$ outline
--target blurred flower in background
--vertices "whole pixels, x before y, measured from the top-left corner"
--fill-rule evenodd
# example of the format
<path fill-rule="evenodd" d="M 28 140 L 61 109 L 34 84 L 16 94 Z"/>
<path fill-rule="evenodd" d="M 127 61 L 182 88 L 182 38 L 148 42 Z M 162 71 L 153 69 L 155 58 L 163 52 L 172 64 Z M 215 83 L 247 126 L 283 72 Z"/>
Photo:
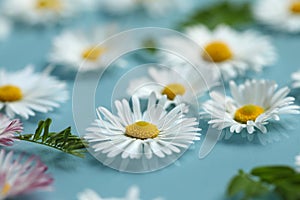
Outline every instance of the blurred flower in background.
<path fill-rule="evenodd" d="M 299 88 L 300 86 L 300 69 L 299 71 L 292 73 L 291 77 L 293 82 L 292 87 L 295 88 Z"/>
<path fill-rule="evenodd" d="M 14 155 L 12 151 L 7 154 L 3 148 L 0 152 L 0 199 L 4 199 L 31 192 L 38 190 L 50 190 L 53 180 L 49 174 L 46 174 L 47 166 L 41 162 L 38 158 L 33 156 L 29 158 L 26 162 L 22 163 L 22 158 L 21 156 L 15 160 L 13 159 Z"/>
<path fill-rule="evenodd" d="M 32 66 L 28 66 L 23 69 L 19 71 L 13 72 L 8 72 L 4 69 L 0 69 L 0 108 L 3 109 L 8 117 L 13 118 L 16 114 L 27 119 L 31 116 L 35 116 L 35 112 L 39 112 L 46 113 L 49 111 L 53 110 L 53 107 L 59 107 L 59 103 L 64 102 L 68 99 L 68 93 L 66 89 L 66 84 L 49 75 L 49 72 L 35 73 Z"/>
<path fill-rule="evenodd" d="M 0 16 L 0 41 L 1 41 L 7 38 L 8 35 L 10 34 L 12 26 L 10 21 L 6 18 L 2 16 Z"/>
<path fill-rule="evenodd" d="M 255 5 L 253 11 L 254 9 L 254 14 L 257 20 L 263 23 L 271 26 L 275 29 L 277 29 L 286 32 L 290 32 L 294 33 L 296 32 L 300 32 L 300 1 L 298 0 L 282 0 L 284 1 L 276 0 L 259 0 Z"/>
<path fill-rule="evenodd" d="M 199 47 L 194 46 L 192 47 L 187 43 L 182 41 L 178 38 L 166 38 L 164 42 L 169 46 L 187 52 L 197 63 L 198 67 L 205 66 L 210 66 L 211 68 L 215 68 L 221 72 L 223 79 L 228 80 L 234 78 L 240 75 L 244 75 L 246 71 L 250 70 L 258 72 L 262 70 L 265 67 L 273 64 L 277 56 L 276 55 L 275 50 L 268 37 L 260 35 L 259 33 L 252 31 L 239 32 L 229 27 L 230 26 L 221 25 L 212 31 L 206 27 L 201 25 L 192 27 L 186 29 L 186 34 L 193 40 L 194 40 Z M 175 55 L 168 54 L 165 59 L 172 65 L 178 66 L 179 65 L 184 65 L 183 60 L 176 59 Z"/>
<path fill-rule="evenodd" d="M 117 33 L 117 27 L 114 25 L 107 26 L 99 27 L 89 31 L 80 29 L 76 30 L 65 30 L 59 35 L 54 38 L 52 44 L 52 48 L 48 56 L 48 59 L 51 64 L 58 65 L 61 67 L 67 67 L 74 70 L 82 71 L 88 71 L 93 70 L 102 69 L 106 67 L 105 65 L 109 54 L 111 54 L 117 48 L 121 48 L 122 43 L 115 44 L 111 46 L 104 45 L 100 44 L 105 41 L 108 37 Z"/>

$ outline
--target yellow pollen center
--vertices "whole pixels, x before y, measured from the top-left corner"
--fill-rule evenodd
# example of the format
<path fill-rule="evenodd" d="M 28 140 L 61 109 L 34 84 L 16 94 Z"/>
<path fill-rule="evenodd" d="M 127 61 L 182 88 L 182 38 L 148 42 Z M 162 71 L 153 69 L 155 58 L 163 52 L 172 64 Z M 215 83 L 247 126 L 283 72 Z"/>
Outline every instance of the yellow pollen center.
<path fill-rule="evenodd" d="M 236 120 L 238 122 L 245 124 L 247 124 L 247 121 L 255 121 L 257 117 L 263 113 L 264 113 L 264 109 L 261 107 L 256 105 L 248 104 L 238 109 L 235 113 L 234 120 Z"/>
<path fill-rule="evenodd" d="M 23 96 L 22 93 L 21 89 L 19 87 L 12 85 L 3 85 L 5 86 L 0 86 L 0 101 L 3 102 L 12 102 L 16 101 L 21 100 Z"/>
<path fill-rule="evenodd" d="M 62 7 L 61 0 L 37 0 L 36 5 L 36 9 L 41 10 L 51 10 L 58 11 L 62 9 Z"/>
<path fill-rule="evenodd" d="M 300 1 L 295 1 L 297 2 L 293 2 L 290 6 L 290 11 L 295 14 L 300 14 Z"/>
<path fill-rule="evenodd" d="M 2 189 L 0 194 L 3 196 L 4 196 L 9 192 L 11 188 L 10 184 L 6 183 L 5 183 Z"/>
<path fill-rule="evenodd" d="M 91 61 L 97 61 L 101 55 L 105 52 L 105 48 L 101 47 L 90 47 L 83 51 L 82 56 L 85 59 Z"/>
<path fill-rule="evenodd" d="M 162 91 L 161 93 L 164 95 L 166 95 L 169 100 L 174 100 L 177 95 L 184 95 L 186 91 L 184 86 L 180 84 L 174 83 L 175 84 L 170 84 L 165 87 Z"/>
<path fill-rule="evenodd" d="M 126 130 L 125 133 L 127 136 L 139 139 L 145 139 L 154 138 L 158 136 L 160 131 L 158 129 L 156 126 L 150 123 L 143 121 L 139 121 L 135 123 L 130 125 L 126 126 Z"/>
<path fill-rule="evenodd" d="M 205 46 L 204 50 L 205 50 L 202 55 L 204 60 L 211 62 L 222 62 L 231 59 L 233 55 L 228 45 L 223 42 L 219 41 L 214 41 L 216 42 L 212 42 Z"/>

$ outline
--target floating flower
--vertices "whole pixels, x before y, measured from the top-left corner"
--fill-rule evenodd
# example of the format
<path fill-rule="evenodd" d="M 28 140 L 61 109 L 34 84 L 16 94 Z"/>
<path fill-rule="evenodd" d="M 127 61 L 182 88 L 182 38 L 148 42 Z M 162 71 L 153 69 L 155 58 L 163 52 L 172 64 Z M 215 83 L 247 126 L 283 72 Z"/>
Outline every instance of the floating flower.
<path fill-rule="evenodd" d="M 16 132 L 20 132 L 23 130 L 22 123 L 17 119 L 11 120 L 7 117 L 5 115 L 1 115 L 0 113 L 0 146 L 10 146 L 12 145 L 14 140 L 15 140 L 15 134 Z"/>
<path fill-rule="evenodd" d="M 29 66 L 24 69 L 13 73 L 8 72 L 3 69 L 0 69 L 0 109 L 3 109 L 8 117 L 12 118 L 16 115 L 19 115 L 27 119 L 31 116 L 35 116 L 35 112 L 39 112 L 46 113 L 49 111 L 53 110 L 53 107 L 59 107 L 59 103 L 68 100 L 68 93 L 66 90 L 66 84 L 49 75 L 47 72 L 41 73 L 36 73 L 33 71 L 33 67 Z"/>
<path fill-rule="evenodd" d="M 46 25 L 50 23 L 58 22 L 62 19 L 70 17 L 74 15 L 79 6 L 79 0 L 5 0 L 3 3 L 3 8 L 4 14 L 19 21 L 27 23 L 31 25 L 44 24 Z"/>
<path fill-rule="evenodd" d="M 292 73 L 291 77 L 292 77 L 293 82 L 292 87 L 295 88 L 299 88 L 300 86 L 300 71 L 299 71 Z"/>
<path fill-rule="evenodd" d="M 105 108 L 101 107 L 97 110 L 99 118 L 93 125 L 93 127 L 87 128 L 88 132 L 85 137 L 85 138 L 91 145 L 95 152 L 101 152 L 109 158 L 112 158 L 121 155 L 122 159 L 130 158 L 131 159 L 139 159 L 143 157 L 150 159 L 155 156 L 162 158 L 173 154 L 174 153 L 180 153 L 182 149 L 187 149 L 194 140 L 199 140 L 200 138 L 198 123 L 195 118 L 189 118 L 185 117 L 184 111 L 187 107 L 183 104 L 180 104 L 168 112 L 164 108 L 167 100 L 166 96 L 158 100 L 158 103 L 156 104 L 157 99 L 154 93 L 149 96 L 147 109 L 143 112 L 141 112 L 140 103 L 139 99 L 135 96 L 132 97 L 132 112 L 128 101 L 124 99 L 122 101 L 116 100 L 115 105 L 117 109 L 117 115 L 114 115 Z M 104 119 L 100 116 L 104 115 Z"/>
<path fill-rule="evenodd" d="M 295 159 L 295 164 L 297 168 L 297 172 L 298 170 L 300 173 L 300 154 L 296 156 Z"/>
<path fill-rule="evenodd" d="M 220 71 L 223 78 L 227 80 L 237 77 L 239 75 L 244 75 L 246 71 L 250 70 L 258 72 L 262 70 L 263 67 L 270 65 L 275 61 L 276 57 L 275 51 L 268 37 L 260 35 L 254 31 L 238 32 L 225 25 L 221 25 L 211 32 L 206 26 L 197 26 L 186 29 L 186 35 L 196 43 L 192 45 L 187 41 L 177 37 L 170 37 L 163 40 L 164 44 L 168 46 L 168 49 L 176 49 L 182 52 L 184 56 L 186 53 L 193 62 L 193 64 L 199 66 L 197 67 L 205 66 L 213 68 L 217 71 Z M 164 56 L 167 62 L 171 65 L 179 66 L 181 65 L 188 64 L 186 61 L 171 54 L 168 54 Z"/>
<path fill-rule="evenodd" d="M 256 5 L 254 7 L 254 14 L 256 18 L 256 19 L 265 24 L 271 25 L 272 26 L 276 29 L 284 31 L 289 32 L 295 33 L 300 31 L 300 1 L 298 0 L 287 0 L 283 1 L 273 0 L 259 0 L 261 1 L 257 1 Z"/>
<path fill-rule="evenodd" d="M 180 8 L 181 6 L 180 1 L 176 0 L 158 0 L 154 1 L 142 0 L 104 0 L 102 3 L 103 9 L 104 7 L 107 12 L 107 10 L 115 14 L 120 14 L 132 12 L 132 11 L 140 9 L 144 10 L 150 14 L 152 16 L 163 15 L 169 11 L 173 8 L 176 7 Z"/>
<path fill-rule="evenodd" d="M 223 129 L 230 127 L 230 133 L 240 133 L 244 128 L 248 132 L 247 136 L 249 140 L 253 140 L 253 134 L 257 128 L 259 130 L 263 133 L 267 133 L 266 125 L 273 119 L 277 121 L 280 121 L 279 115 L 284 114 L 299 114 L 299 106 L 294 105 L 294 98 L 287 96 L 290 90 L 287 87 L 277 90 L 278 85 L 274 81 L 260 80 L 252 80 L 238 86 L 232 81 L 230 83 L 230 90 L 233 98 L 224 95 L 218 92 L 211 92 L 210 96 L 212 99 L 204 103 L 203 106 L 204 111 L 213 117 L 209 122 L 214 128 Z M 260 140 L 262 141 L 260 137 L 264 134 L 258 134 Z"/>
<path fill-rule="evenodd" d="M 5 18 L 0 16 L 0 41 L 5 39 L 8 36 L 11 31 L 11 25 L 10 21 Z"/>
<path fill-rule="evenodd" d="M 142 77 L 131 81 L 127 90 L 127 92 L 130 96 L 135 95 L 142 98 L 147 98 L 153 91 L 159 99 L 164 95 L 166 95 L 169 102 L 177 104 L 183 102 L 191 104 L 196 103 L 199 97 L 200 97 L 213 86 L 215 86 L 218 82 L 218 76 L 211 71 L 203 69 L 201 72 L 196 72 L 192 73 L 186 70 L 181 72 L 177 72 L 173 70 L 169 69 L 158 69 L 151 66 L 148 70 L 148 74 L 151 78 Z"/>
<path fill-rule="evenodd" d="M 77 70 L 84 71 L 94 70 L 104 68 L 108 58 L 108 55 L 115 49 L 110 46 L 99 45 L 109 36 L 114 32 L 113 27 L 105 27 L 102 29 L 97 29 L 89 33 L 82 31 L 70 31 L 68 30 L 57 36 L 53 41 L 52 50 L 49 55 L 49 62 L 58 65 L 66 66 Z"/>
<path fill-rule="evenodd" d="M 128 190 L 126 197 L 122 198 L 102 198 L 94 191 L 90 189 L 87 189 L 81 193 L 78 194 L 78 200 L 140 200 L 139 193 L 139 188 L 138 188 L 134 186 Z M 161 198 L 156 198 L 153 200 L 164 200 Z"/>
<path fill-rule="evenodd" d="M 32 192 L 38 190 L 47 190 L 51 189 L 50 185 L 52 184 L 53 180 L 46 172 L 48 167 L 44 164 L 37 158 L 33 156 L 28 159 L 25 163 L 21 163 L 22 156 L 15 160 L 13 160 L 13 153 L 11 150 L 7 155 L 3 148 L 0 152 L 0 188 L 1 190 L 0 195 L 0 199 L 4 199 L 26 193 Z"/>

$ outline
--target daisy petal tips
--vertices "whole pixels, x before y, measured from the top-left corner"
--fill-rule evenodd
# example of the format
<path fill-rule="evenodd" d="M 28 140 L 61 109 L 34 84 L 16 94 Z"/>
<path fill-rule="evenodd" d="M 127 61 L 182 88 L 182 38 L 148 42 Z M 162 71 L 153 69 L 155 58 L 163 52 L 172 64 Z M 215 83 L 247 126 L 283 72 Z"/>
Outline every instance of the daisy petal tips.
<path fill-rule="evenodd" d="M 19 119 L 10 120 L 9 118 L 5 116 L 0 114 L 0 146 L 11 146 L 16 139 L 15 137 L 15 133 L 20 132 L 23 130 L 22 124 Z"/>
<path fill-rule="evenodd" d="M 4 110 L 8 117 L 13 118 L 16 114 L 27 119 L 31 116 L 35 116 L 35 112 L 39 112 L 46 113 L 49 111 L 53 110 L 54 107 L 59 107 L 59 103 L 65 102 L 68 98 L 68 94 L 65 83 L 56 79 L 57 78 L 50 76 L 47 72 L 41 73 L 35 73 L 32 67 L 28 66 L 22 70 L 12 73 L 8 72 L 3 69 L 0 69 L 0 109 Z"/>
<path fill-rule="evenodd" d="M 253 140 L 253 133 L 257 130 L 264 134 L 257 134 L 259 140 L 263 143 L 263 135 L 268 132 L 266 127 L 270 120 L 280 121 L 279 115 L 284 114 L 299 114 L 299 106 L 294 105 L 294 98 L 287 96 L 290 90 L 286 87 L 277 90 L 277 85 L 274 81 L 260 80 L 250 80 L 252 81 L 247 81 L 243 84 L 239 85 L 232 81 L 230 83 L 230 90 L 232 97 L 225 96 L 217 92 L 210 92 L 211 100 L 209 100 L 203 104 L 203 108 L 206 113 L 210 115 L 212 119 L 208 122 L 214 127 L 220 129 L 224 129 L 229 128 L 230 133 L 226 135 L 226 137 L 230 138 L 232 134 L 231 133 L 241 133 L 250 140 Z M 244 128 L 248 134 L 246 134 L 245 136 Z"/>
<path fill-rule="evenodd" d="M 146 110 L 142 113 L 140 105 L 140 100 L 135 96 L 132 97 L 132 110 L 128 101 L 124 99 L 115 101 L 115 106 L 117 110 L 117 115 L 114 115 L 103 106 L 97 109 L 99 119 L 94 122 L 93 126 L 87 129 L 88 132 L 85 137 L 93 151 L 98 152 L 108 158 L 112 158 L 111 162 L 116 159 L 127 160 L 126 162 L 134 162 L 134 160 L 140 160 L 145 162 L 144 165 L 150 164 L 153 158 L 166 159 L 170 156 L 172 158 L 182 154 L 195 140 L 200 140 L 199 128 L 196 118 L 187 118 L 184 113 L 186 105 L 182 104 L 178 105 L 168 112 L 164 109 L 167 101 L 166 96 L 158 100 L 153 92 L 148 99 L 148 104 Z M 151 171 L 154 169 L 146 169 Z"/>
<path fill-rule="evenodd" d="M 14 156 L 12 151 L 6 154 L 5 150 L 1 149 L 0 152 L 0 187 L 1 185 L 0 199 L 4 199 L 26 193 L 32 192 L 36 190 L 47 190 L 51 189 L 50 185 L 52 184 L 53 180 L 49 175 L 45 173 L 47 170 L 47 166 L 42 163 L 38 158 L 34 157 L 29 158 L 26 162 L 22 163 L 21 162 L 22 157 L 20 157 L 15 160 L 13 158 Z"/>

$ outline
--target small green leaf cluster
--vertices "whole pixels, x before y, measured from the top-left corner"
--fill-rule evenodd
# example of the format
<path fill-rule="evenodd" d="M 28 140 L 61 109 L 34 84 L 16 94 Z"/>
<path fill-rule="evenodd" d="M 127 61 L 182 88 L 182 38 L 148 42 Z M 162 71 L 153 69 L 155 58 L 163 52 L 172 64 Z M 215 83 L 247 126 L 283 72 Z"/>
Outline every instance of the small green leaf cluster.
<path fill-rule="evenodd" d="M 268 194 L 269 193 L 276 193 L 281 199 L 286 200 L 300 200 L 300 173 L 297 172 L 292 168 L 285 166 L 267 166 L 265 167 L 258 167 L 253 169 L 249 174 L 244 172 L 241 169 L 239 172 L 230 182 L 227 189 L 227 195 L 230 197 L 234 197 L 238 196 L 244 200 L 254 199 Z"/>

